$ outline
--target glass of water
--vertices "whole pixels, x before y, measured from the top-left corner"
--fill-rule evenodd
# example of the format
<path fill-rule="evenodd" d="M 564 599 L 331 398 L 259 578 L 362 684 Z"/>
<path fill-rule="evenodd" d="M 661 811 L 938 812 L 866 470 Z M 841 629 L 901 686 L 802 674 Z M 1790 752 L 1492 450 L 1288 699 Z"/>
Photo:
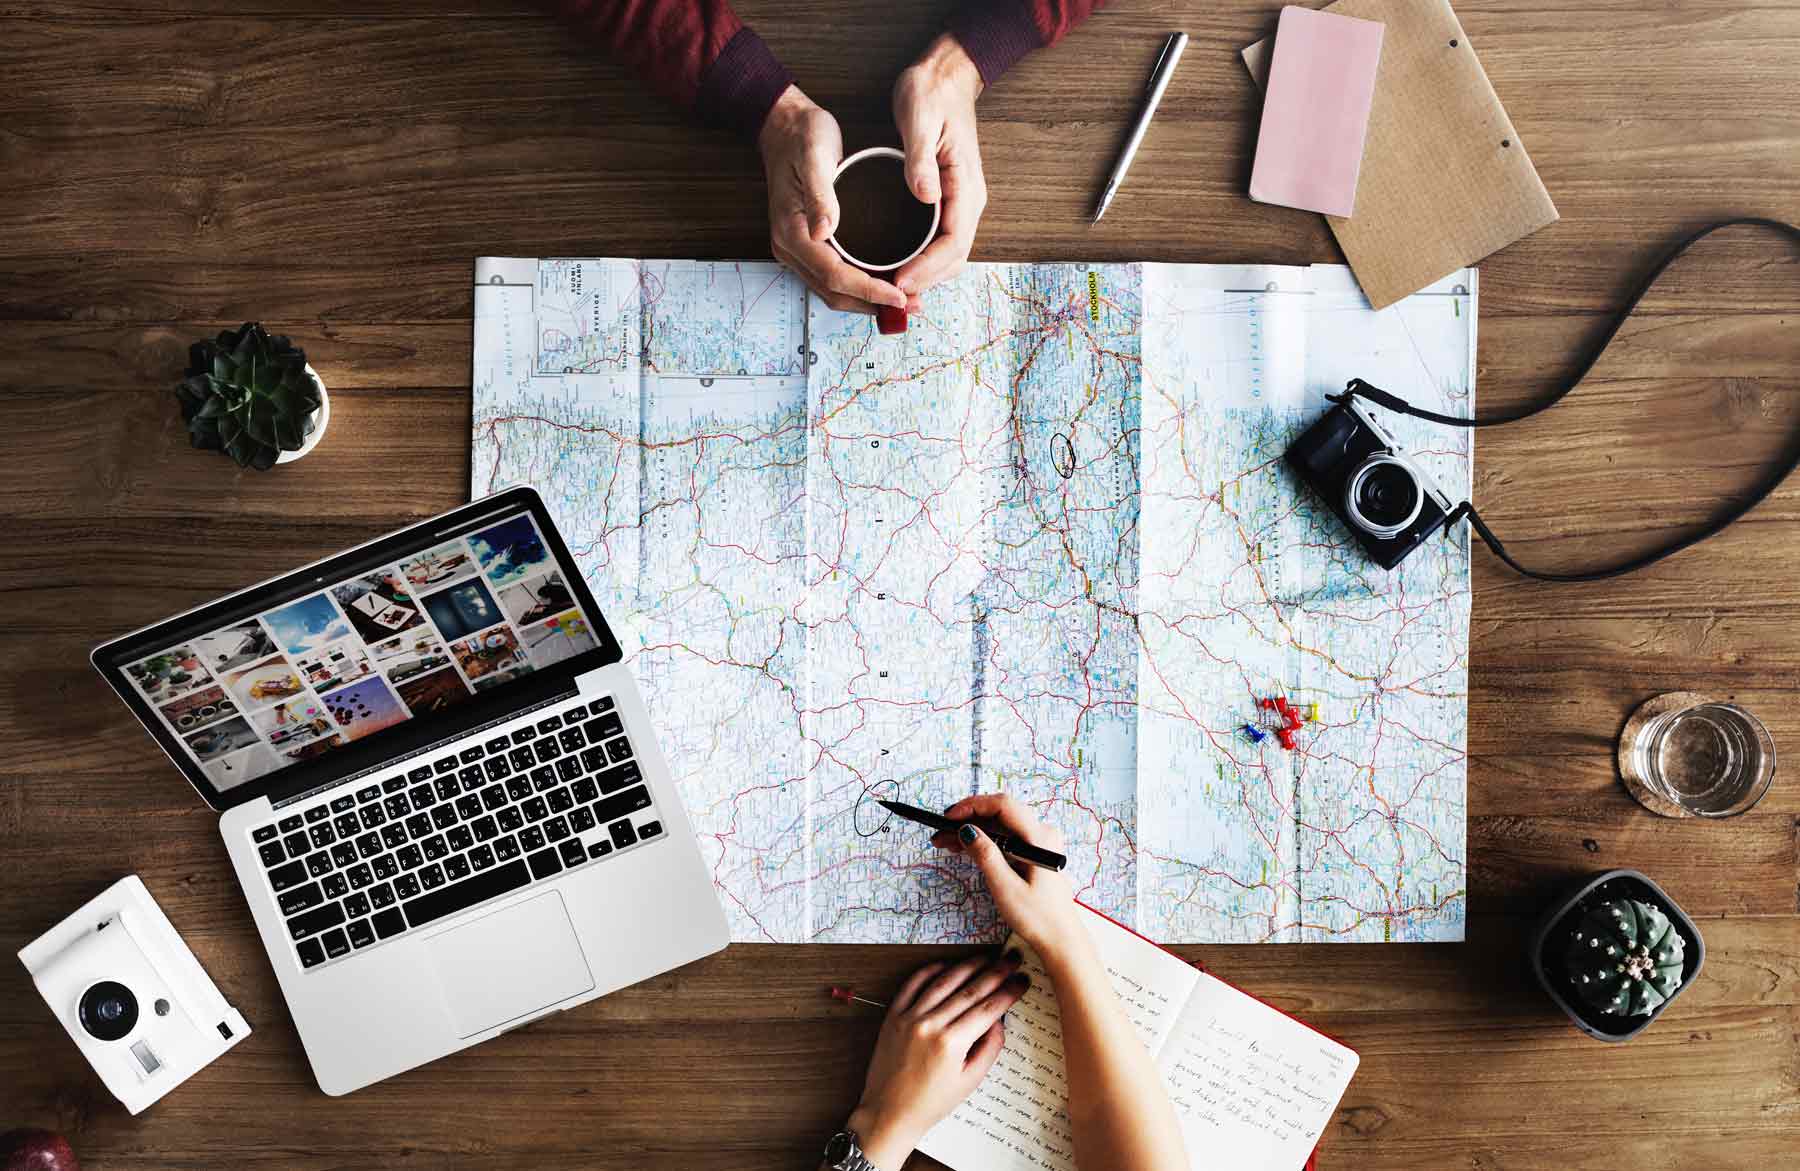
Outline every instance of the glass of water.
<path fill-rule="evenodd" d="M 1711 700 L 1692 693 L 1672 693 L 1650 699 L 1632 715 L 1620 740 L 1619 763 L 1628 788 L 1652 810 L 1676 816 L 1727 817 L 1748 811 L 1763 797 L 1772 782 L 1776 760 L 1775 744 L 1766 728 L 1754 715 L 1735 704 Z"/>

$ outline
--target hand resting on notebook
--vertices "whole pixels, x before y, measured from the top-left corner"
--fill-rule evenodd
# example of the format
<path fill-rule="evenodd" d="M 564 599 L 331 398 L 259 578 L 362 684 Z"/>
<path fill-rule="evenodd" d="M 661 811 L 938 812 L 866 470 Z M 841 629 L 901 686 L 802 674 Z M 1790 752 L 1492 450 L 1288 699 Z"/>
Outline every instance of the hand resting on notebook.
<path fill-rule="evenodd" d="M 1031 867 L 1015 867 L 982 831 L 966 825 L 960 834 L 940 833 L 932 842 L 947 851 L 968 854 L 978 867 L 1002 917 L 1039 954 L 1060 1008 L 1070 1127 L 1077 1166 L 1087 1171 L 1185 1171 L 1189 1166 L 1173 1106 L 1148 1050 L 1127 1017 L 1075 904 L 1071 887 L 1061 874 Z M 1015 952 L 992 961 L 980 956 L 955 965 L 929 964 L 905 982 L 890 1005 L 859 1105 L 849 1121 L 867 1158 L 883 1171 L 897 1171 L 922 1136 L 975 1090 L 1002 1050 L 1005 1014 L 1025 991 Z M 1035 845 L 1061 850 L 1062 836 L 1009 796 L 990 794 L 966 799 L 946 810 L 946 816 L 1006 829 Z"/>

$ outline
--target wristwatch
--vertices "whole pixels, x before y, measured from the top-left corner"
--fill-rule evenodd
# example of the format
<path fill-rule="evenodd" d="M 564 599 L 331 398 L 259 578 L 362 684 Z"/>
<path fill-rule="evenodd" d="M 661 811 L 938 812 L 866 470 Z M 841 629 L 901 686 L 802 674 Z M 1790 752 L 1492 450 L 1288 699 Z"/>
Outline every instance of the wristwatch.
<path fill-rule="evenodd" d="M 859 1138 L 853 1131 L 846 1130 L 836 1133 L 826 1144 L 822 1161 L 827 1171 L 882 1171 L 865 1157 L 859 1145 Z"/>

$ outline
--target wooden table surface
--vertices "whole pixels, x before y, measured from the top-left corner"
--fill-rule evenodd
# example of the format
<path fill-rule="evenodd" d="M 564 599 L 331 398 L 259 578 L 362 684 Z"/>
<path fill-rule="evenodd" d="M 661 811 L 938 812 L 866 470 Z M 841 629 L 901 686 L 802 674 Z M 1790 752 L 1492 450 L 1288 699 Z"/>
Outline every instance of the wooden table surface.
<path fill-rule="evenodd" d="M 135 1120 L 105 1093 L 13 962 L 0 961 L 0 1123 L 63 1129 L 91 1168 L 802 1168 L 854 1101 L 877 1022 L 822 998 L 830 981 L 884 988 L 938 951 L 921 947 L 743 946 L 341 1100 L 316 1090 L 209 814 L 88 668 L 87 648 L 108 636 L 463 501 L 468 489 L 471 259 L 479 254 L 746 257 L 766 254 L 760 166 L 750 149 L 681 120 L 520 0 L 6 0 L 0 3 L 0 567 L 7 612 L 0 634 L 0 951 L 10 953 L 124 872 L 139 872 L 255 1033 L 224 1059 Z M 1800 1147 L 1799 786 L 1789 765 L 1756 811 L 1723 825 L 1658 819 L 1635 806 L 1614 778 L 1612 738 L 1640 699 L 1681 687 L 1736 697 L 1766 718 L 1783 753 L 1800 753 L 1800 483 L 1722 538 L 1635 579 L 1580 588 L 1519 581 L 1476 551 L 1470 712 L 1468 941 L 1462 945 L 1196 947 L 1181 951 L 1359 1049 L 1364 1060 L 1323 1146 L 1323 1168 L 1665 1168 L 1793 1166 Z M 1664 240 L 1715 216 L 1754 213 L 1800 220 L 1800 9 L 1788 0 L 1465 0 L 1459 13 L 1563 220 L 1482 264 L 1479 400 L 1490 408 L 1529 401 L 1566 369 Z M 1258 106 L 1235 51 L 1272 26 L 1276 0 L 1120 0 L 1055 49 L 1027 60 L 981 100 L 991 196 L 977 258 L 1308 262 L 1340 259 L 1320 219 L 1244 198 Z M 1800 272 L 1792 246 L 1744 232 L 1681 263 L 1577 397 L 1544 417 L 1480 437 L 1476 500 L 1515 553 L 1547 566 L 1577 566 L 1653 545 L 1732 500 L 1800 427 Z M 1699 921 L 1709 950 L 1704 975 L 1645 1035 L 1620 1048 L 1585 1039 L 1527 980 L 1522 943 L 1534 913 L 1571 879 L 1613 865 L 1648 871 Z M 317 451 L 296 467 L 261 475 L 189 449 L 172 394 L 189 340 L 253 318 L 304 343 L 334 394 L 333 424 Z M 948 3 L 745 0 L 742 9 L 859 146 L 886 141 L 889 81 L 931 33 Z M 1083 221 L 1165 31 L 1179 25 L 1194 41 L 1118 203 L 1097 229 Z"/>

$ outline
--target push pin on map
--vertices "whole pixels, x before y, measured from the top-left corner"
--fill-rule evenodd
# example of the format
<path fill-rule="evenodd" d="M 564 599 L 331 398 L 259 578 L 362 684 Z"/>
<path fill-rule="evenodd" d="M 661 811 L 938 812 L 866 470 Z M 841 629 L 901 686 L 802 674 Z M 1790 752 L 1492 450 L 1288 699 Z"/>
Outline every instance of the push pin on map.
<path fill-rule="evenodd" d="M 1251 723 L 1242 724 L 1242 729 L 1251 741 L 1258 744 L 1266 738 L 1266 733 Z"/>
<path fill-rule="evenodd" d="M 1300 711 L 1289 703 L 1285 696 L 1259 699 L 1258 705 L 1261 710 L 1276 712 L 1281 723 L 1273 729 L 1278 741 L 1284 749 L 1292 751 L 1298 747 L 1293 733 L 1302 726 L 1305 720 Z"/>
<path fill-rule="evenodd" d="M 846 1003 L 858 1003 L 882 1009 L 887 1007 L 886 1003 L 876 1001 L 856 995 L 854 989 L 838 986 L 831 986 L 829 990 L 829 998 Z"/>

